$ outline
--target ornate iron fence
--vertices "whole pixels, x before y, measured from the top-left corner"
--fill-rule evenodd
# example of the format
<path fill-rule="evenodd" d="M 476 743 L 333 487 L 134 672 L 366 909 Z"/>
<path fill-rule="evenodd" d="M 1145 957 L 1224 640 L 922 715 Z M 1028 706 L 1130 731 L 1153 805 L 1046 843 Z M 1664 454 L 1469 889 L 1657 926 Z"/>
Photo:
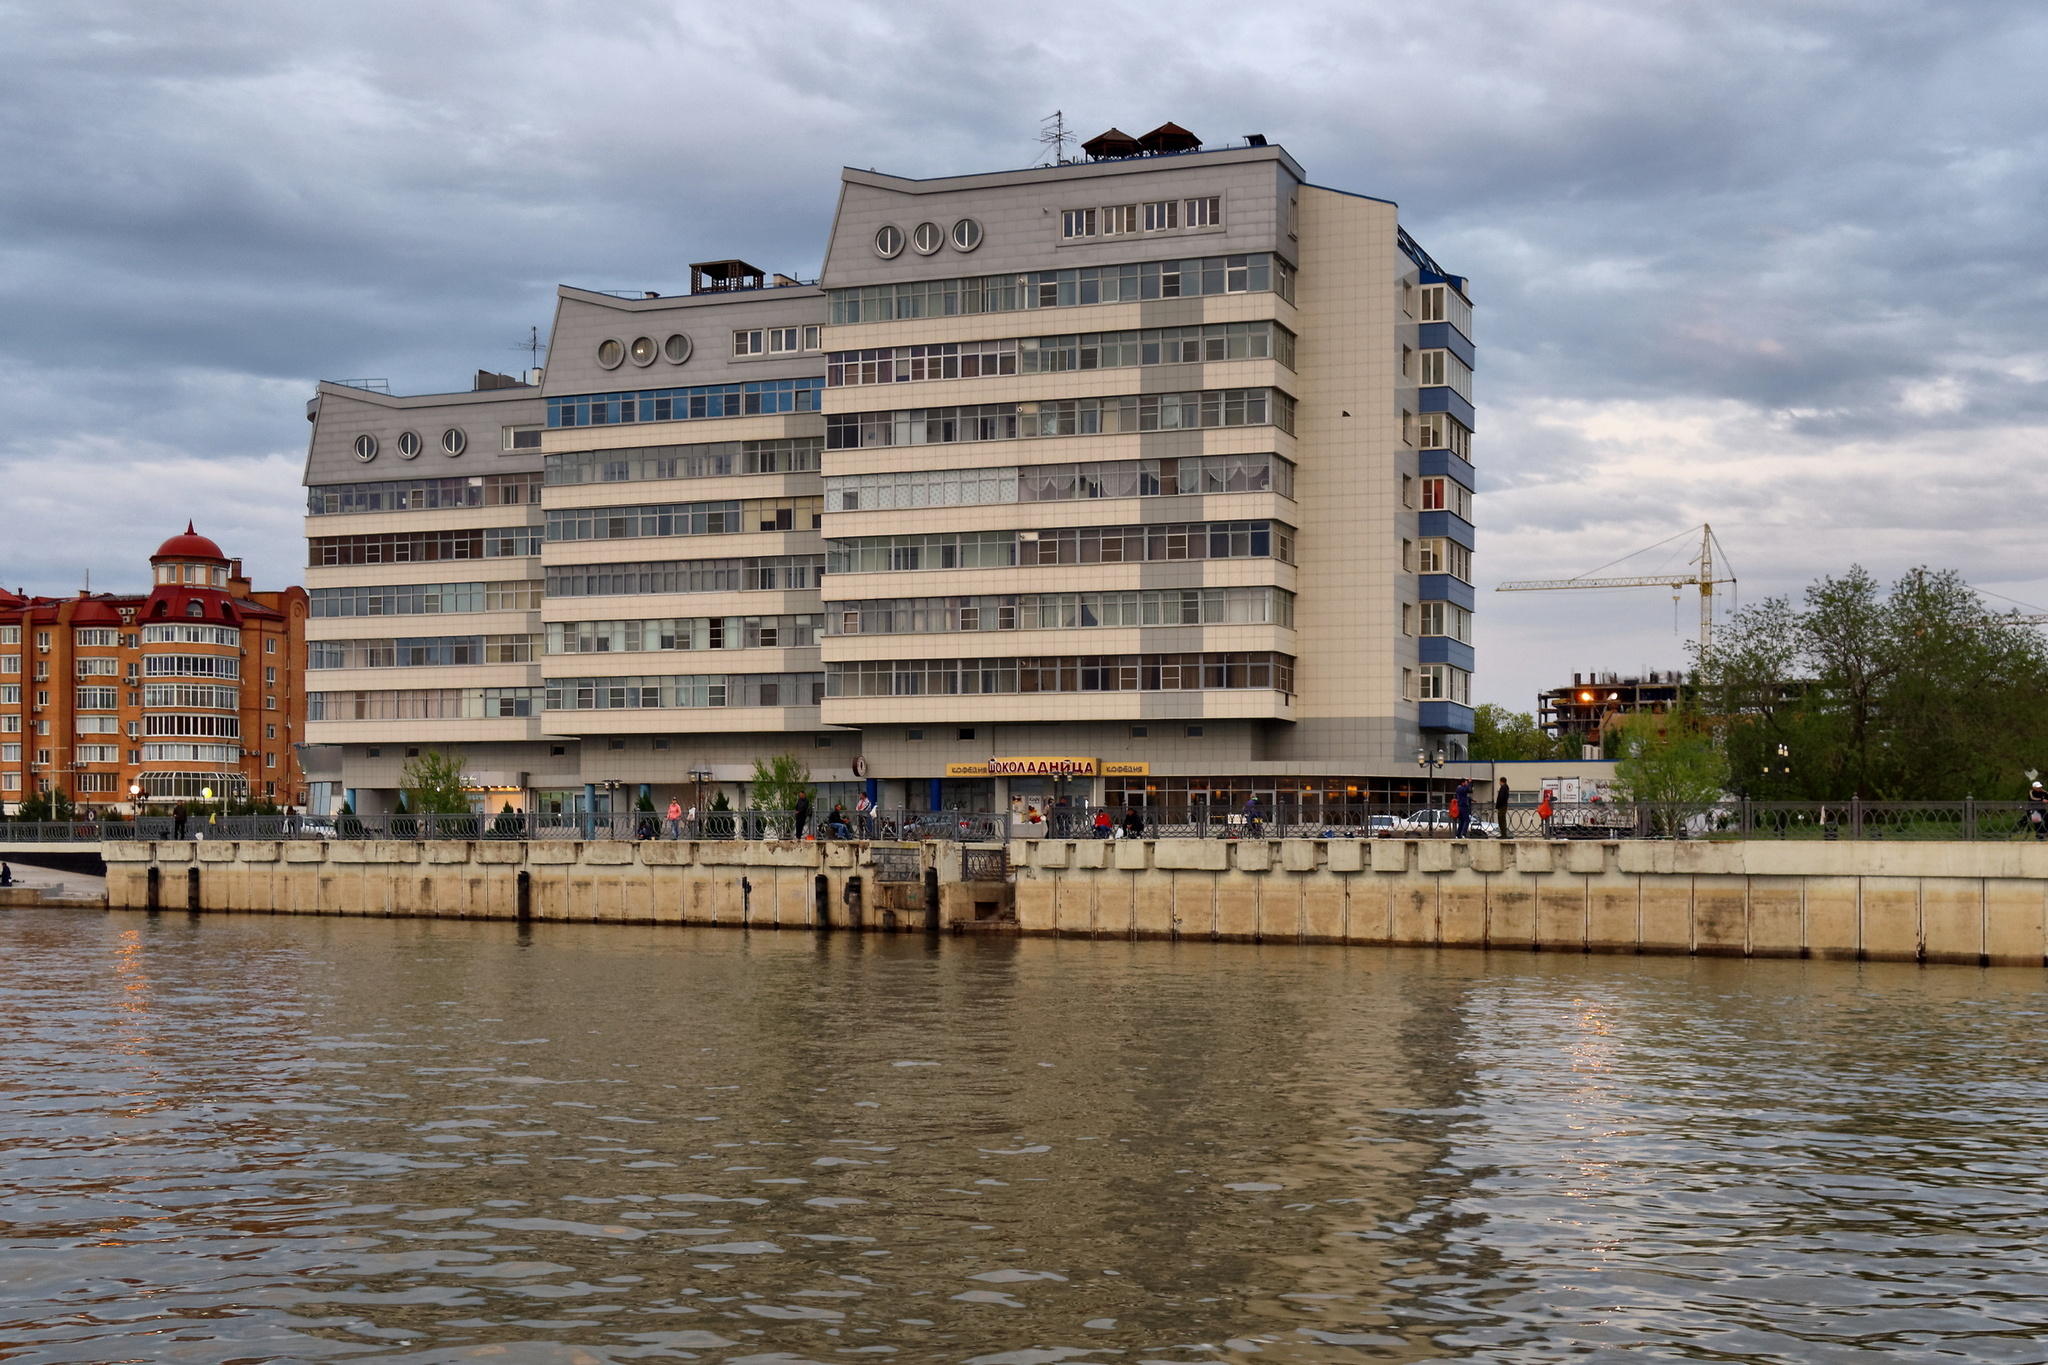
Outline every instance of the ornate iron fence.
<path fill-rule="evenodd" d="M 963 847 L 961 851 L 962 861 L 962 880 L 966 882 L 999 882 L 1009 880 L 1009 871 L 1006 847 L 985 848 Z"/>
<path fill-rule="evenodd" d="M 876 845 L 871 850 L 875 879 L 882 883 L 914 883 L 921 880 L 923 858 L 920 850 L 913 847 L 897 847 Z"/>

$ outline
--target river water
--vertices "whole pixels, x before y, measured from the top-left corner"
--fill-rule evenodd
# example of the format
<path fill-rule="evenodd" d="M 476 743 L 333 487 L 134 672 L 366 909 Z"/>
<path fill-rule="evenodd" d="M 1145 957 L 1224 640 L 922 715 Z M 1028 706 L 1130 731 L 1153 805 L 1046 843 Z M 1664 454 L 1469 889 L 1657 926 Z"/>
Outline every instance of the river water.
<path fill-rule="evenodd" d="M 0 1359 L 21 1362 L 749 1362 L 935 1361 L 1027 1365 L 1218 1361 L 2048 1361 L 2048 1097 L 2042 976 L 2025 970 L 1192 944 L 831 936 L 730 930 L 23 911 L 0 914 Z"/>

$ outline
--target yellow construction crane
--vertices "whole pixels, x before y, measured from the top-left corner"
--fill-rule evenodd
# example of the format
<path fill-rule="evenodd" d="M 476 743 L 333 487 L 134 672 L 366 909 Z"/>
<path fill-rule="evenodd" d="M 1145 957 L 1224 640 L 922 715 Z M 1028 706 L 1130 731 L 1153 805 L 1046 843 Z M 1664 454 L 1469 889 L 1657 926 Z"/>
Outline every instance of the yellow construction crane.
<path fill-rule="evenodd" d="M 1737 582 L 1734 577 L 1716 577 L 1714 553 L 1719 545 L 1708 523 L 1698 528 L 1701 537 L 1699 553 L 1691 562 L 1694 572 L 1678 575 L 1646 575 L 1607 577 L 1584 576 L 1555 580 L 1521 580 L 1502 583 L 1495 590 L 1501 592 L 1596 588 L 1661 587 L 1697 586 L 1700 603 L 1699 648 L 1703 657 L 1710 647 L 1714 589 L 1719 584 Z M 1630 558 L 1679 538 L 1674 536 L 1623 558 Z"/>

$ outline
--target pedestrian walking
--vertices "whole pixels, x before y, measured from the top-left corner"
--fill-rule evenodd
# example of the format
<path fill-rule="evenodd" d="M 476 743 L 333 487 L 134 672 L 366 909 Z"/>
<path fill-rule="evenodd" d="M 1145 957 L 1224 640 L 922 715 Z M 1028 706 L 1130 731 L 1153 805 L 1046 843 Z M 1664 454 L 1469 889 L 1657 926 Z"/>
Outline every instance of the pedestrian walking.
<path fill-rule="evenodd" d="M 1462 839 L 1469 838 L 1472 815 L 1472 801 L 1473 797 L 1472 784 L 1469 777 L 1460 782 L 1454 791 L 1452 812 L 1455 837 Z"/>
<path fill-rule="evenodd" d="M 1507 838 L 1511 797 L 1511 791 L 1507 779 L 1503 776 L 1499 781 L 1494 800 L 1497 828 L 1496 833 L 1498 838 Z"/>
<path fill-rule="evenodd" d="M 1253 796 L 1247 802 L 1244 808 L 1244 820 L 1248 833 L 1256 837 L 1260 831 L 1263 813 L 1257 797 Z"/>
<path fill-rule="evenodd" d="M 2033 829 L 2036 840 L 2048 840 L 2048 788 L 2044 788 L 2043 783 L 2037 780 L 2032 782 L 2028 795 L 2028 817 Z"/>
<path fill-rule="evenodd" d="M 0 861 L 0 887 L 11 887 L 15 880 L 10 865 Z"/>
<path fill-rule="evenodd" d="M 173 807 L 174 839 L 179 840 L 185 840 L 189 814 L 187 806 L 181 802 Z"/>
<path fill-rule="evenodd" d="M 681 825 L 683 814 L 683 809 L 680 805 L 679 799 L 673 797 L 666 814 L 668 838 L 672 840 L 677 840 L 681 838 Z"/>
<path fill-rule="evenodd" d="M 800 793 L 794 805 L 794 838 L 800 842 L 804 837 L 811 811 L 810 795 L 806 791 Z"/>
<path fill-rule="evenodd" d="M 1552 791 L 1546 787 L 1541 792 L 1537 808 L 1541 832 L 1544 838 L 1549 838 L 1551 834 L 1551 821 L 1553 812 Z"/>
<path fill-rule="evenodd" d="M 864 791 L 856 803 L 855 812 L 859 825 L 860 837 L 871 840 L 873 836 L 873 820 L 874 804 Z"/>

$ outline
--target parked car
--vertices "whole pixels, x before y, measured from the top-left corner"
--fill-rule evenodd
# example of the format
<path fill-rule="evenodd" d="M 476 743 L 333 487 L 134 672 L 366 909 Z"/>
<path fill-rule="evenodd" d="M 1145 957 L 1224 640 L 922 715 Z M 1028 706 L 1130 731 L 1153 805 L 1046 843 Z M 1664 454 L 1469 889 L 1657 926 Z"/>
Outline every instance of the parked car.
<path fill-rule="evenodd" d="M 1416 810 L 1397 822 L 1397 828 L 1402 832 L 1416 832 L 1442 837 L 1454 831 L 1454 822 L 1446 808 Z M 1491 838 L 1499 836 L 1499 825 L 1493 821 L 1475 817 L 1468 827 L 1474 836 Z"/>

